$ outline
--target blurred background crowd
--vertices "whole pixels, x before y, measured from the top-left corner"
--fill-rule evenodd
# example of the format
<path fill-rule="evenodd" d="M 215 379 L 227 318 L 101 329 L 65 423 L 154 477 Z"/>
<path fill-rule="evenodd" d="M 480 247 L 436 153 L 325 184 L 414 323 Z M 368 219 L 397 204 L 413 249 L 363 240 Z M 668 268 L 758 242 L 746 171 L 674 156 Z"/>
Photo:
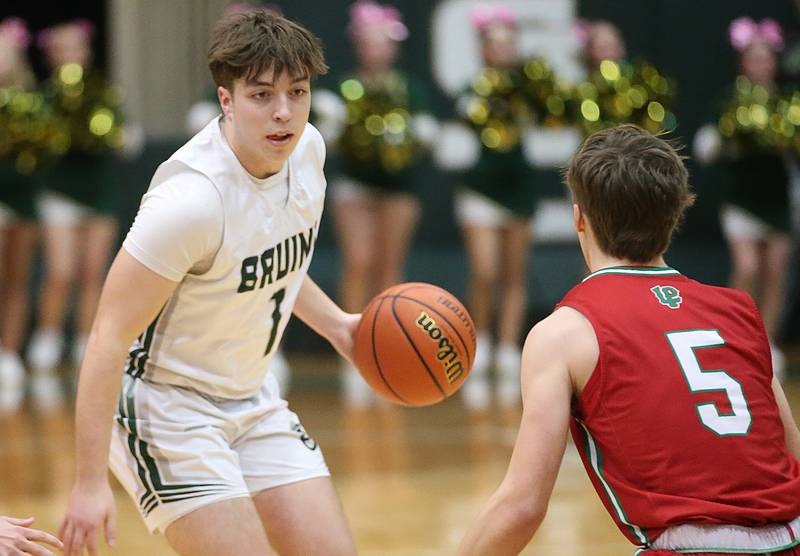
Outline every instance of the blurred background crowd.
<path fill-rule="evenodd" d="M 584 136 L 605 127 L 631 121 L 654 133 L 665 132 L 682 143 L 698 198 L 666 260 L 685 274 L 705 282 L 745 289 L 756 298 L 772 342 L 774 368 L 783 375 L 800 370 L 800 292 L 798 282 L 798 220 L 800 195 L 800 0 L 737 0 L 705 2 L 682 0 L 510 0 L 503 2 L 400 0 L 389 3 L 345 0 L 232 3 L 224 0 L 89 0 L 42 8 L 37 2 L 4 2 L 0 10 L 0 409 L 15 412 L 27 397 L 44 408 L 60 404 L 69 396 L 107 267 L 131 222 L 156 166 L 219 113 L 205 61 L 205 44 L 210 26 L 226 10 L 268 9 L 300 22 L 323 38 L 331 72 L 313 85 L 312 120 L 328 142 L 328 208 L 311 270 L 312 277 L 348 311 L 357 312 L 380 290 L 404 280 L 429 281 L 447 288 L 467 303 L 479 333 L 474 373 L 463 389 L 467 407 L 485 407 L 493 396 L 503 404 L 517 403 L 520 344 L 526 331 L 586 273 L 572 229 L 571 203 L 559 173 Z M 294 354 L 328 350 L 327 344 L 294 321 L 275 369 L 288 390 Z M 372 395 L 353 369 L 343 362 L 321 385 L 341 388 L 345 399 L 356 406 L 372 403 Z M 319 384 L 300 381 L 292 387 L 317 388 Z"/>

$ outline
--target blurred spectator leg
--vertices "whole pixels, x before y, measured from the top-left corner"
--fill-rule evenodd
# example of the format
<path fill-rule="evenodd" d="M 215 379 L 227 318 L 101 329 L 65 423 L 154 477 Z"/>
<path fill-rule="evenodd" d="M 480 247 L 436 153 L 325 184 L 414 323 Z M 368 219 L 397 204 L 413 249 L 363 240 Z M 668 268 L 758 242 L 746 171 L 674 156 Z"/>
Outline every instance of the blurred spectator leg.
<path fill-rule="evenodd" d="M 404 268 L 416 225 L 419 219 L 420 211 L 420 203 L 418 199 L 409 194 L 387 194 L 381 201 L 377 220 L 378 232 L 377 237 L 378 247 L 375 252 L 378 263 L 378 279 L 377 290 L 381 291 L 404 280 Z"/>
<path fill-rule="evenodd" d="M 79 368 L 82 361 L 83 355 L 91 328 L 108 266 L 109 257 L 115 241 L 117 232 L 117 222 L 110 216 L 94 216 L 86 219 L 83 228 L 83 247 L 82 252 L 83 256 L 78 284 L 79 293 L 76 318 L 76 330 L 71 352 L 72 361 L 75 367 Z"/>
<path fill-rule="evenodd" d="M 24 387 L 25 369 L 20 355 L 26 329 L 28 310 L 28 284 L 30 269 L 36 237 L 36 223 L 28 220 L 17 220 L 8 226 L 3 234 L 5 238 L 5 249 L 0 249 L 1 286 L 3 303 L 0 312 L 2 316 L 0 342 L 2 349 L 0 353 L 0 407 L 3 411 L 12 412 L 18 409 L 24 396 Z"/>
<path fill-rule="evenodd" d="M 464 225 L 462 229 L 470 264 L 469 292 L 468 296 L 469 310 L 475 323 L 477 335 L 477 344 L 475 358 L 471 375 L 462 388 L 463 398 L 468 409 L 479 411 L 487 409 L 490 401 L 488 374 L 492 359 L 492 350 L 490 330 L 494 288 L 498 277 L 500 258 L 501 238 L 497 228 L 492 226 Z"/>
<path fill-rule="evenodd" d="M 517 405 L 520 400 L 520 361 L 521 351 L 519 345 L 519 340 L 527 306 L 527 261 L 530 251 L 531 237 L 529 220 L 525 219 L 510 222 L 504 231 L 503 270 L 501 277 L 501 294 L 498 317 L 498 345 L 495 364 L 498 375 L 498 397 L 502 406 Z"/>
<path fill-rule="evenodd" d="M 354 313 L 363 311 L 365 305 L 376 291 L 373 278 L 375 255 L 375 233 L 377 216 L 373 199 L 359 195 L 346 198 L 335 199 L 333 203 L 334 221 L 339 242 L 342 268 L 341 274 L 340 293 L 341 306 L 346 311 Z M 374 402 L 375 396 L 352 364 L 342 361 L 341 375 L 344 398 L 347 404 L 357 408 L 370 405 Z"/>
<path fill-rule="evenodd" d="M 761 305 L 761 313 L 770 343 L 772 351 L 772 360 L 774 373 L 781 380 L 785 379 L 786 369 L 786 361 L 785 356 L 775 343 L 778 336 L 786 301 L 786 276 L 791 253 L 791 236 L 787 234 L 772 234 L 766 241 L 763 283 L 763 293 Z"/>
<path fill-rule="evenodd" d="M 43 226 L 44 248 L 44 273 L 42 287 L 39 298 L 39 304 L 37 328 L 32 337 L 28 348 L 27 357 L 33 373 L 31 386 L 34 402 L 43 409 L 59 405 L 62 399 L 62 393 L 56 371 L 61 359 L 64 342 L 63 326 L 68 297 L 75 280 L 80 259 L 79 246 L 79 228 L 77 224 L 49 222 L 45 221 Z"/>

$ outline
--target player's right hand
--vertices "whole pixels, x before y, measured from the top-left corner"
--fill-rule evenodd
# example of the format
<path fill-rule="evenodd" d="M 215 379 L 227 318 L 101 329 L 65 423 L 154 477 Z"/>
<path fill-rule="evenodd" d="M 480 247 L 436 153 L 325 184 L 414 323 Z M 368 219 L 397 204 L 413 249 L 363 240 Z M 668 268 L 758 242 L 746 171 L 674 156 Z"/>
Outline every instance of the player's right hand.
<path fill-rule="evenodd" d="M 29 527 L 33 522 L 34 517 L 22 519 L 0 516 L 0 556 L 13 555 L 48 556 L 55 556 L 54 553 L 37 543 L 45 543 L 59 550 L 63 547 L 61 541 L 52 535 Z"/>
<path fill-rule="evenodd" d="M 114 498 L 108 481 L 104 480 L 96 484 L 88 485 L 77 483 L 70 495 L 67 511 L 59 531 L 59 535 L 64 545 L 63 552 L 64 556 L 83 556 L 85 549 L 90 556 L 98 556 L 98 535 L 102 527 L 105 533 L 106 543 L 111 547 L 115 546 L 116 516 Z"/>

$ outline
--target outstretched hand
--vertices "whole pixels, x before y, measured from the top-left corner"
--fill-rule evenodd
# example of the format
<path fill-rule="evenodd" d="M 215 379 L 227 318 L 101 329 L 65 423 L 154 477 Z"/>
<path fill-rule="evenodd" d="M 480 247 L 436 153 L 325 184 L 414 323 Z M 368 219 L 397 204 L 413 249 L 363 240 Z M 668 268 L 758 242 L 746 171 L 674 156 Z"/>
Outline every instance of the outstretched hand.
<path fill-rule="evenodd" d="M 37 543 L 43 543 L 61 551 L 63 546 L 60 540 L 51 534 L 31 528 L 34 518 L 15 518 L 0 516 L 0 556 L 12 555 L 55 556 L 53 552 Z"/>

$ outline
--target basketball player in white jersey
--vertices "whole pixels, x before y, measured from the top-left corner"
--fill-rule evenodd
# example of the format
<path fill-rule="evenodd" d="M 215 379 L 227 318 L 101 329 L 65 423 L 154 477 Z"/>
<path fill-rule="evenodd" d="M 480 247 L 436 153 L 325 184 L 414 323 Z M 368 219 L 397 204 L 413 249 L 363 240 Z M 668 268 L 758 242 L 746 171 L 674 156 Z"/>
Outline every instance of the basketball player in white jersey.
<path fill-rule="evenodd" d="M 306 274 L 319 228 L 326 185 L 323 170 L 325 150 L 321 135 L 308 123 L 311 78 L 327 70 L 318 39 L 297 24 L 262 11 L 226 15 L 213 29 L 208 58 L 223 113 L 159 167 L 107 278 L 81 371 L 77 399 L 77 478 L 60 532 L 67 554 L 97 554 L 101 529 L 109 545 L 114 545 L 115 509 L 107 474 L 107 463 L 138 506 L 149 530 L 163 532 L 172 548 L 181 555 L 263 554 L 324 555 L 355 555 L 355 547 L 320 449 L 279 395 L 268 365 L 292 312 L 327 339 L 346 359 L 352 356 L 353 334 L 360 315 L 343 313 Z"/>

